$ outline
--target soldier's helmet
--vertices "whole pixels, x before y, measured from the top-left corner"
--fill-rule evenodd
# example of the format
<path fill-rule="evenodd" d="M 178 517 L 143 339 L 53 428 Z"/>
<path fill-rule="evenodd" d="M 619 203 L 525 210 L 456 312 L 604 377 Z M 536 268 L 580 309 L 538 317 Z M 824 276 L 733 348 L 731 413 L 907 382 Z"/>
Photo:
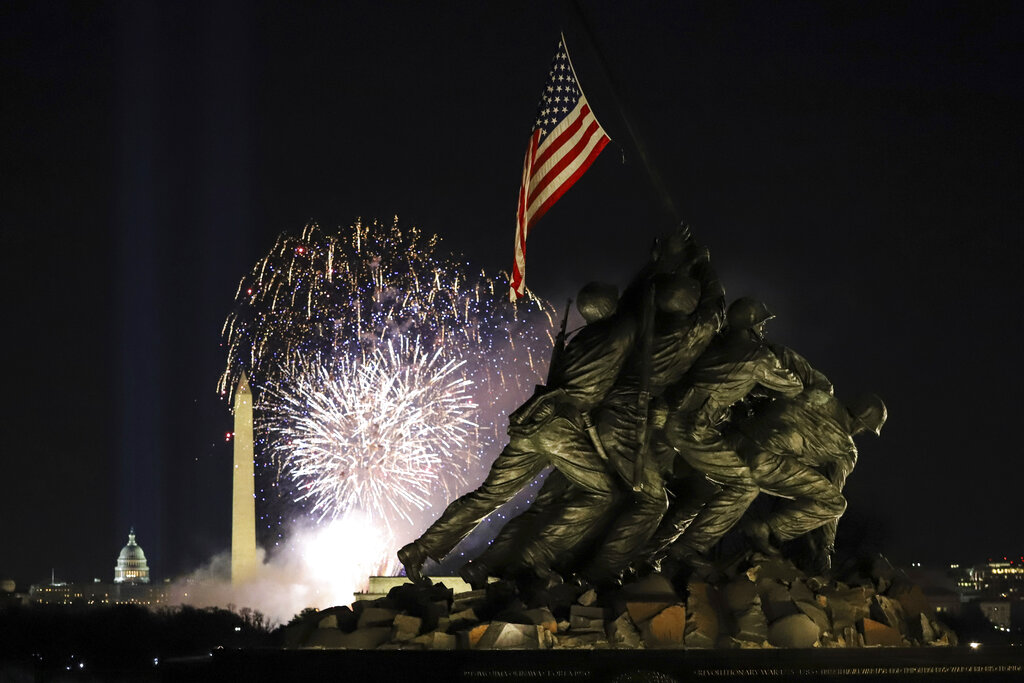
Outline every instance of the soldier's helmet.
<path fill-rule="evenodd" d="M 847 408 L 857 423 L 876 435 L 880 435 L 880 431 L 887 419 L 887 409 L 881 398 L 874 394 L 865 394 L 856 397 L 847 404 Z"/>
<path fill-rule="evenodd" d="M 763 302 L 747 297 L 743 297 L 735 300 L 731 303 L 727 311 L 727 325 L 734 330 L 749 329 L 764 321 L 776 317 Z"/>
<path fill-rule="evenodd" d="M 578 310 L 588 324 L 607 318 L 615 312 L 618 300 L 618 288 L 614 285 L 601 282 L 591 282 L 586 285 L 578 292 L 576 305 Z"/>
<path fill-rule="evenodd" d="M 695 310 L 699 301 L 701 287 L 697 280 L 688 276 L 677 274 L 662 274 L 655 277 L 655 301 L 658 309 L 670 313 L 690 314 Z"/>

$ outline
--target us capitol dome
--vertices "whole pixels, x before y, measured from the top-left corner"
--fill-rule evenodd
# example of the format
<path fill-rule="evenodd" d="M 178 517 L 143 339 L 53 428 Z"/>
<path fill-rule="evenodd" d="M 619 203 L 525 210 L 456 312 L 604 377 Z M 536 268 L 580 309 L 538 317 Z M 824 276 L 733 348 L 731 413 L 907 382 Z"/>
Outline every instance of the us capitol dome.
<path fill-rule="evenodd" d="M 127 543 L 120 552 L 115 569 L 114 584 L 130 583 L 134 584 L 139 583 L 149 584 L 150 579 L 149 570 L 144 552 L 135 540 L 134 527 L 129 532 Z"/>

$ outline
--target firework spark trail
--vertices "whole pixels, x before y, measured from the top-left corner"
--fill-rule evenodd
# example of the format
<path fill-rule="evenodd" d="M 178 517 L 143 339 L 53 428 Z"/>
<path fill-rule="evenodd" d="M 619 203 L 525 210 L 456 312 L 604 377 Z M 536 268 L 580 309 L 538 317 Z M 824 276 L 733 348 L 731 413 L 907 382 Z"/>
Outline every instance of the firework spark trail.
<path fill-rule="evenodd" d="M 278 381 L 267 387 L 263 403 L 276 456 L 302 492 L 299 498 L 311 500 L 310 512 L 320 521 L 360 509 L 388 523 L 397 516 L 411 523 L 410 511 L 429 507 L 431 495 L 440 487 L 449 497 L 454 487 L 464 483 L 470 434 L 475 425 L 468 417 L 477 408 L 469 393 L 473 382 L 459 374 L 463 361 L 442 361 L 440 350 L 429 356 L 416 345 L 390 343 L 367 358 L 354 361 L 343 357 L 335 366 L 319 357 L 296 359 Z"/>
<path fill-rule="evenodd" d="M 229 354 L 217 389 L 229 398 L 243 370 L 251 377 L 269 379 L 296 354 L 330 350 L 356 357 L 391 338 L 413 334 L 424 348 L 443 347 L 447 356 L 472 359 L 483 352 L 499 355 L 488 360 L 511 367 L 509 356 L 523 350 L 530 359 L 530 375 L 538 374 L 531 359 L 545 356 L 552 343 L 553 313 L 551 307 L 531 295 L 512 307 L 495 294 L 495 281 L 481 273 L 475 280 L 464 275 L 464 265 L 439 253 L 437 236 L 425 237 L 417 228 L 400 228 L 397 221 L 390 225 L 356 223 L 349 234 L 329 234 L 315 224 L 307 225 L 299 235 L 281 234 L 270 252 L 241 280 L 236 295 L 236 305 L 225 321 L 223 334 Z M 523 319 L 540 317 L 545 324 L 522 325 Z"/>

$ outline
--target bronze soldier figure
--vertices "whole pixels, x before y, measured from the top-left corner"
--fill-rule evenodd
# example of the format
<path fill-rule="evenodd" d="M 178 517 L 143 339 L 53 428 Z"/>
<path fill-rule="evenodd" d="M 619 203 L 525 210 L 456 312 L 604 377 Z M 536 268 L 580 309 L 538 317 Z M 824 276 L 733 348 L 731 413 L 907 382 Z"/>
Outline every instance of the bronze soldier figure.
<path fill-rule="evenodd" d="M 844 406 L 830 392 L 815 387 L 792 399 L 779 399 L 763 413 L 737 426 L 747 439 L 743 449 L 748 455 L 752 477 L 762 492 L 787 499 L 776 506 L 765 520 L 749 520 L 743 528 L 757 549 L 767 554 L 779 554 L 778 545 L 820 528 L 812 540 L 813 564 L 815 572 L 830 569 L 838 520 L 847 507 L 842 489 L 857 460 L 857 450 L 853 437 L 866 431 L 879 435 L 888 414 L 881 398 L 871 394 L 859 397 Z"/>
<path fill-rule="evenodd" d="M 730 305 L 727 314 L 728 328 L 695 363 L 688 376 L 679 386 L 682 395 L 674 404 L 666 426 L 666 437 L 676 451 L 695 470 L 702 473 L 721 487 L 707 502 L 670 550 L 671 555 L 692 565 L 708 564 L 704 556 L 708 549 L 735 525 L 760 490 L 753 482 L 749 467 L 739 455 L 737 435 L 725 429 L 734 405 L 759 386 L 792 397 L 803 389 L 802 381 L 790 370 L 783 367 L 763 339 L 764 325 L 773 315 L 762 302 L 742 297 Z"/>
<path fill-rule="evenodd" d="M 587 434 L 583 416 L 603 399 L 633 346 L 638 326 L 638 308 L 631 302 L 635 297 L 629 289 L 617 305 L 616 288 L 592 283 L 582 289 L 576 303 L 587 324 L 570 341 L 552 371 L 549 386 L 539 387 L 535 395 L 510 416 L 509 442 L 493 464 L 484 482 L 475 490 L 453 501 L 420 538 L 398 550 L 398 557 L 412 581 L 422 582 L 420 570 L 427 557 L 440 560 L 486 517 L 551 465 L 581 491 L 580 507 L 560 509 L 554 522 L 563 533 L 546 538 L 544 546 L 532 548 L 548 557 L 557 556 L 615 502 L 616 483 L 605 461 L 601 458 Z M 539 573 L 546 571 L 546 558 L 527 558 Z"/>
<path fill-rule="evenodd" d="M 699 248 L 690 240 L 689 247 L 698 254 L 690 273 L 697 279 L 679 275 L 663 275 L 655 279 L 656 312 L 649 351 L 638 343 L 615 384 L 596 412 L 600 438 L 616 471 L 632 490 L 630 500 L 614 521 L 593 558 L 580 572 L 585 579 L 596 584 L 614 583 L 620 580 L 622 572 L 653 535 L 669 505 L 664 475 L 672 469 L 675 452 L 665 440 L 662 431 L 668 413 L 663 398 L 666 389 L 679 381 L 707 348 L 720 329 L 725 315 L 725 293 L 709 261 L 707 250 Z M 645 391 L 651 396 L 647 416 L 639 415 L 643 401 L 639 399 Z M 645 416 L 647 433 L 636 428 L 645 421 L 640 418 Z"/>

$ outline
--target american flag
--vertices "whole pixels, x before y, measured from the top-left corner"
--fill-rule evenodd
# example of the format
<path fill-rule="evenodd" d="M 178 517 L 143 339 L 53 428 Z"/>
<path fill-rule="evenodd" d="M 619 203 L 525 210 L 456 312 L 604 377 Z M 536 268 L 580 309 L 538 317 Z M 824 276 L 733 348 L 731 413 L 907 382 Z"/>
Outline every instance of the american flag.
<path fill-rule="evenodd" d="M 510 286 L 510 298 L 513 302 L 524 294 L 526 240 L 532 227 L 585 172 L 610 140 L 596 119 L 580 87 L 567 51 L 563 35 L 559 43 L 538 108 L 537 115 L 525 157 L 518 201 L 513 270 Z"/>

